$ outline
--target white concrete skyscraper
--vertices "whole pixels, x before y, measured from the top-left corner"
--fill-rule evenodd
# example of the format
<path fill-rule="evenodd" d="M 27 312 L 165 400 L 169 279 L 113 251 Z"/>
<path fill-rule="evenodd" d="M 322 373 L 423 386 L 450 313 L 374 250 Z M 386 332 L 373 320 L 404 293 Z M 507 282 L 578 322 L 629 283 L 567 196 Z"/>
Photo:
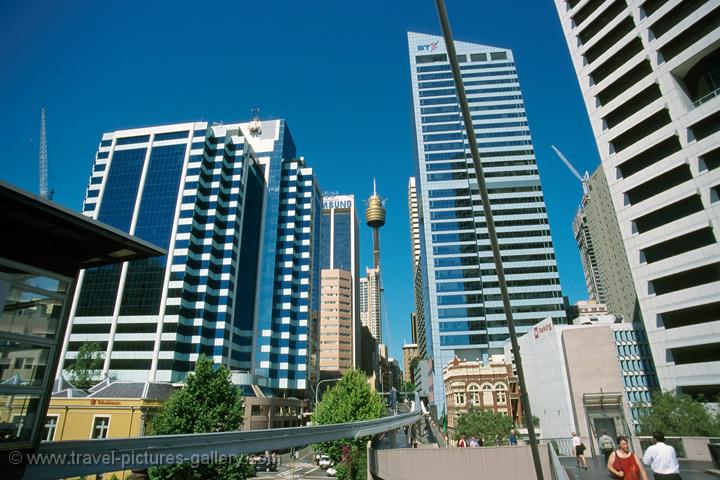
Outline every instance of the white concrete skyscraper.
<path fill-rule="evenodd" d="M 432 357 L 436 379 L 442 379 L 443 369 L 453 358 L 488 361 L 490 354 L 501 354 L 509 335 L 477 183 L 457 101 L 455 87 L 442 37 L 416 33 L 408 33 L 417 156 L 417 184 L 421 240 L 421 254 L 428 356 Z M 463 42 L 455 42 L 483 165 L 502 253 L 516 327 L 519 334 L 526 332 L 536 323 L 548 317 L 559 323 L 565 323 L 565 312 L 543 194 L 512 52 L 507 49 Z M 445 398 L 442 381 L 435 382 L 435 401 L 440 412 Z"/>
<path fill-rule="evenodd" d="M 662 389 L 714 397 L 720 394 L 720 246 L 717 241 L 720 218 L 720 56 L 720 0 L 554 0 L 593 129 L 639 303 Z"/>

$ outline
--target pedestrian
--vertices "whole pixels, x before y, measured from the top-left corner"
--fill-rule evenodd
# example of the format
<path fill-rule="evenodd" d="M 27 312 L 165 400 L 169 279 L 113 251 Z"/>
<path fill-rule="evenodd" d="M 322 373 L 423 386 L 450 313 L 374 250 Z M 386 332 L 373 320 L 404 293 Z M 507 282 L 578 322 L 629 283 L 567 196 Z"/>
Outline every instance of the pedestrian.
<path fill-rule="evenodd" d="M 495 439 L 495 445 L 497 446 L 501 446 L 502 444 L 502 437 L 498 434 Z"/>
<path fill-rule="evenodd" d="M 516 446 L 518 443 L 518 438 L 514 429 L 512 429 L 510 434 L 509 437 L 509 444 L 512 446 Z"/>
<path fill-rule="evenodd" d="M 465 435 L 461 435 L 461 437 L 457 445 L 459 448 L 463 448 L 467 447 L 467 443 L 465 437 Z"/>
<path fill-rule="evenodd" d="M 477 439 L 473 436 L 471 436 L 469 442 L 469 446 L 473 448 L 477 448 L 478 447 L 478 443 Z"/>
<path fill-rule="evenodd" d="M 610 455 L 611 455 L 615 448 L 614 443 L 612 439 L 607 433 L 607 431 L 603 431 L 601 435 L 598 440 L 599 445 L 600 449 L 603 454 L 606 464 L 608 463 Z"/>
<path fill-rule="evenodd" d="M 588 469 L 586 460 L 584 456 L 584 452 L 586 448 L 581 439 L 576 433 L 577 432 L 572 432 L 572 443 L 576 459 L 577 468 L 581 468 L 581 462 L 583 467 L 586 471 Z"/>
<path fill-rule="evenodd" d="M 626 480 L 649 480 L 640 460 L 635 454 L 630 451 L 628 439 L 624 436 L 618 436 L 617 441 L 618 449 L 611 453 L 607 464 L 607 468 L 614 478 Z"/>
<path fill-rule="evenodd" d="M 654 444 L 646 449 L 642 462 L 650 467 L 656 480 L 681 480 L 679 473 L 679 464 L 674 447 L 666 444 L 663 432 L 658 431 L 653 434 Z"/>
<path fill-rule="evenodd" d="M 485 442 L 483 437 L 481 436 L 478 440 L 478 445 L 479 447 L 483 447 L 484 446 L 484 442 Z"/>

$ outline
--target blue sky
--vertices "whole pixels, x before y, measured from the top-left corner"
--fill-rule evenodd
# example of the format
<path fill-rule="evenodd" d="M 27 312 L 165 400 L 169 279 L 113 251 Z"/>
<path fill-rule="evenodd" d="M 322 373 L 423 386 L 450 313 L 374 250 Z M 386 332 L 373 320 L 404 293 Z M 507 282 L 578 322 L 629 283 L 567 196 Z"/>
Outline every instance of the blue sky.
<path fill-rule="evenodd" d="M 323 190 L 351 193 L 364 199 L 372 192 L 372 178 L 376 175 L 379 192 L 387 198 L 387 223 L 381 232 L 383 271 L 389 321 L 384 333 L 392 355 L 400 358 L 403 339 L 410 339 L 409 315 L 413 308 L 406 182 L 414 170 L 411 98 L 406 31 L 441 34 L 433 0 L 343 2 L 330 0 L 231 2 L 114 2 L 80 1 L 66 2 L 13 0 L 0 3 L 0 152 L 0 178 L 37 193 L 40 106 L 47 108 L 50 185 L 55 189 L 56 202 L 79 210 L 100 136 L 104 131 L 168 123 L 205 120 L 231 122 L 248 120 L 251 108 L 260 107 L 262 119 L 286 117 L 300 153 L 315 170 Z M 581 187 L 549 148 L 555 143 L 581 172 L 597 167 L 599 158 L 553 2 L 521 0 L 446 0 L 455 39 L 509 48 L 514 50 L 546 199 L 564 293 L 574 302 L 587 297 L 578 253 L 572 234 L 572 219 L 581 196 Z M 372 253 L 370 229 L 362 226 L 362 265 L 370 265 Z"/>

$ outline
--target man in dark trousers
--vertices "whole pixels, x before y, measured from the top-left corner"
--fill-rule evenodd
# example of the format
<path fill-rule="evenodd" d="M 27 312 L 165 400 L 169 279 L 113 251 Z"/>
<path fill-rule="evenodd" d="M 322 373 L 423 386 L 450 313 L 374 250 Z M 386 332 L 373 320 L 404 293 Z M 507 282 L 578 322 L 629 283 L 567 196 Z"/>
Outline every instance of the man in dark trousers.
<path fill-rule="evenodd" d="M 650 467 L 656 480 L 681 480 L 679 473 L 679 464 L 675 450 L 672 446 L 665 444 L 665 437 L 663 432 L 658 431 L 653 434 L 654 444 L 646 449 L 642 462 Z"/>

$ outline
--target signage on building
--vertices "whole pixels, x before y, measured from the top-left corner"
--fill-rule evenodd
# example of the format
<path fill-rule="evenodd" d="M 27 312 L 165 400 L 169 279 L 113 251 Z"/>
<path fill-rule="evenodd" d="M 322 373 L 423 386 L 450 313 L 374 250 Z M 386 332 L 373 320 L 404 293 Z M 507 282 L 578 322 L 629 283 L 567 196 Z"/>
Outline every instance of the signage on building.
<path fill-rule="evenodd" d="M 436 41 L 429 44 L 423 45 L 418 45 L 417 48 L 418 51 L 427 51 L 432 52 L 436 50 L 438 46 L 439 41 Z"/>
<path fill-rule="evenodd" d="M 117 401 L 108 400 L 96 399 L 90 399 L 90 404 L 94 406 L 117 406 L 121 405 L 121 402 Z"/>
<path fill-rule="evenodd" d="M 553 324 L 551 320 L 547 320 L 542 322 L 534 327 L 533 330 L 534 338 L 537 339 L 542 335 L 553 330 Z"/>
<path fill-rule="evenodd" d="M 323 197 L 323 209 L 341 209 L 339 208 L 347 209 L 352 208 L 354 201 L 354 196 L 350 195 L 337 195 L 327 196 L 327 195 Z"/>

